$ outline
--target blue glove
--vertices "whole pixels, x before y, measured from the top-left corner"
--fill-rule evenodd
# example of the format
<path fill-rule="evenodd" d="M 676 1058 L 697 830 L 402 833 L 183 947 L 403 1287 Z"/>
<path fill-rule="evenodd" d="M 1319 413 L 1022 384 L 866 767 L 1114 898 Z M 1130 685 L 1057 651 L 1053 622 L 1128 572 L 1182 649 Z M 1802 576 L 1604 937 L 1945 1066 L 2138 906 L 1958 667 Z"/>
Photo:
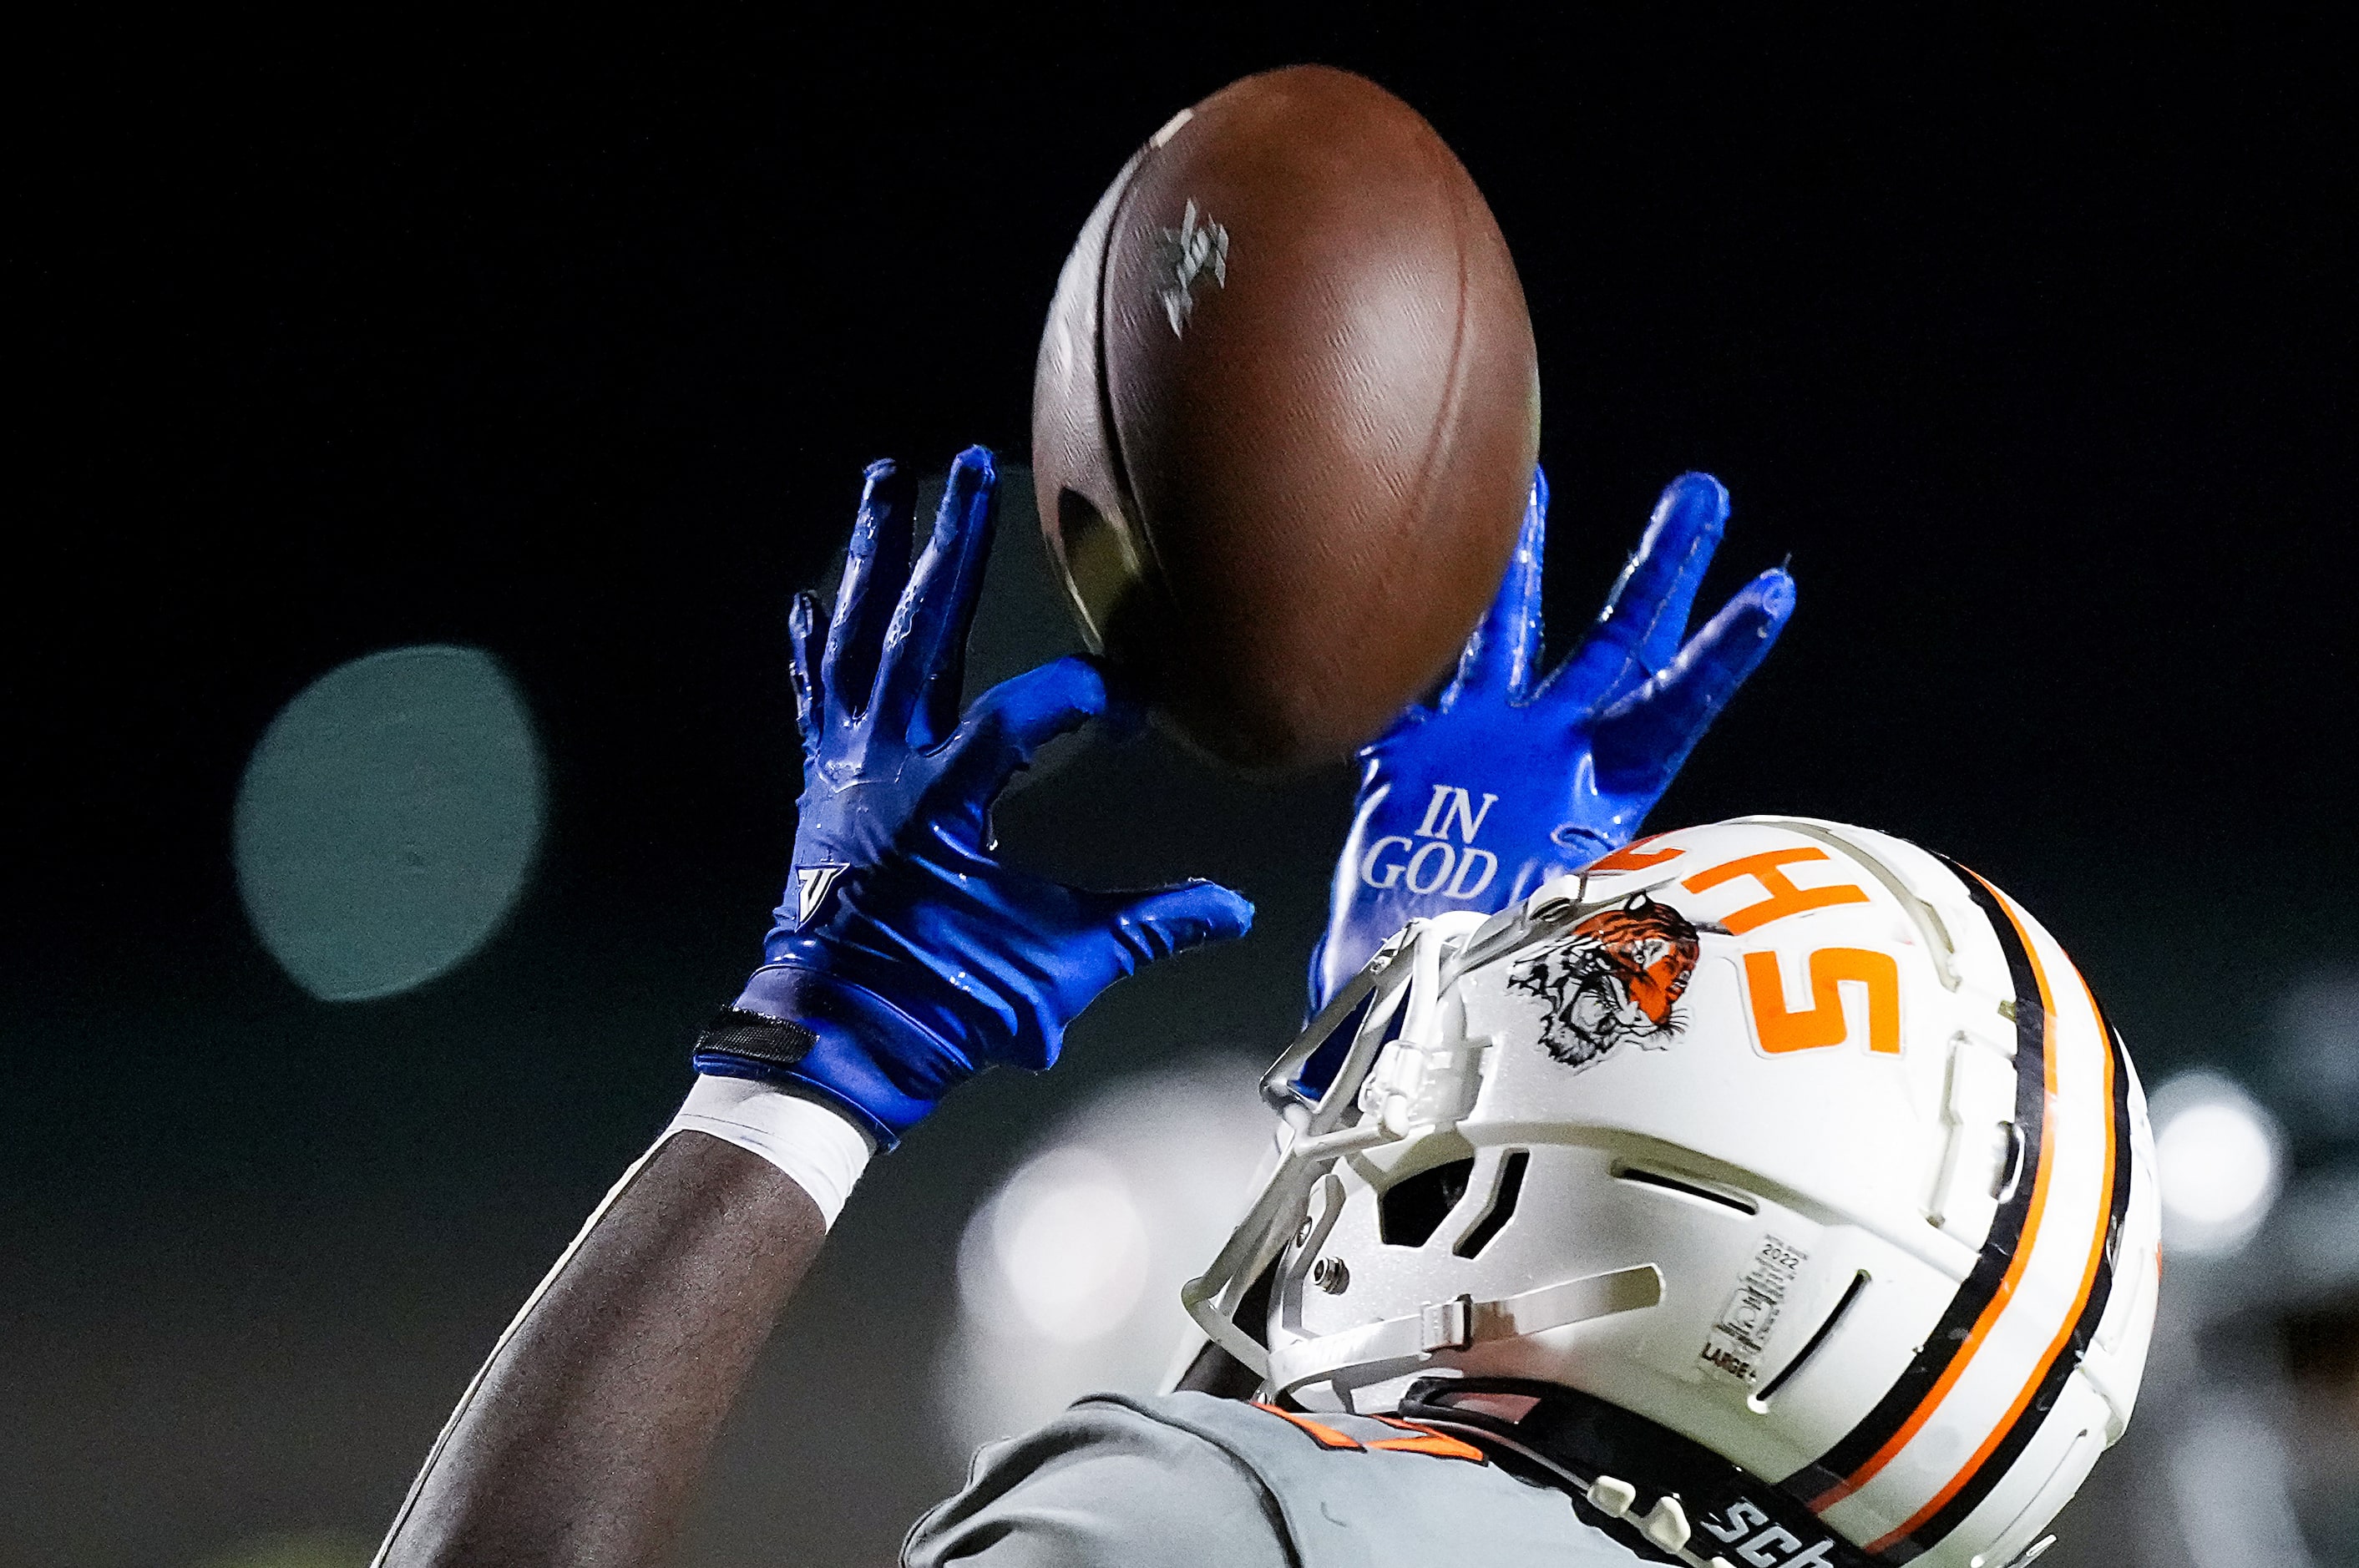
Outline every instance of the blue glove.
<path fill-rule="evenodd" d="M 1537 470 L 1522 529 L 1498 595 L 1465 648 L 1455 677 L 1432 707 L 1415 703 L 1360 755 L 1364 767 L 1353 827 L 1333 878 L 1329 925 L 1310 961 L 1310 987 L 1313 1013 L 1408 920 L 1459 908 L 1490 914 L 1629 842 L 1712 719 L 1767 652 L 1794 607 L 1794 582 L 1781 568 L 1766 572 L 1737 593 L 1693 638 L 1682 643 L 1694 597 L 1725 528 L 1728 495 L 1709 474 L 1683 474 L 1664 491 L 1647 530 L 1589 636 L 1548 680 L 1540 680 L 1542 561 L 1548 489 Z"/>
<path fill-rule="evenodd" d="M 928 549 L 910 571 L 912 485 L 886 462 L 871 466 L 823 651 L 817 646 L 818 602 L 799 595 L 789 625 L 805 768 L 790 882 L 765 944 L 765 961 L 736 1002 L 701 1036 L 693 1061 L 701 1073 L 794 1083 L 827 1097 L 886 1149 L 956 1084 L 995 1062 L 1041 1071 L 1058 1058 L 1065 1028 L 1101 991 L 1150 960 L 1247 931 L 1253 908 L 1234 892 L 1203 880 L 1143 893 L 1101 893 L 1071 888 L 1005 866 L 995 857 L 988 811 L 1005 785 L 1049 740 L 1104 716 L 1135 729 L 1136 713 L 1114 707 L 1097 667 L 1080 658 L 1062 659 L 995 686 L 960 715 L 964 649 L 993 532 L 996 482 L 990 452 L 973 447 L 955 460 Z"/>

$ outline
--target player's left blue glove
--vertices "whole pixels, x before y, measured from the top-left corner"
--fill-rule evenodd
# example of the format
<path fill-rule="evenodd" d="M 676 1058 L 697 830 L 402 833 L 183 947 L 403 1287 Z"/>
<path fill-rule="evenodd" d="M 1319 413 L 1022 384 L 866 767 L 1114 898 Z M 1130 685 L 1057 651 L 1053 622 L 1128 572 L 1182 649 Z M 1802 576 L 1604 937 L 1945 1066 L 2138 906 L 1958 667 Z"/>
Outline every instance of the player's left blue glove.
<path fill-rule="evenodd" d="M 1065 1027 L 1105 987 L 1153 959 L 1246 931 L 1253 909 L 1236 893 L 1204 880 L 1143 893 L 1100 893 L 1066 887 L 1003 865 L 995 855 L 988 815 L 995 798 L 1047 741 L 1100 717 L 1136 723 L 1113 702 L 1096 666 L 1078 657 L 1060 659 L 994 687 L 960 716 L 964 650 L 995 521 L 995 477 L 990 452 L 974 447 L 955 461 L 927 551 L 910 572 L 912 486 L 886 463 L 872 466 L 823 651 L 817 645 L 817 600 L 799 595 L 789 627 L 805 764 L 791 881 L 765 944 L 765 961 L 736 1002 L 699 1040 L 694 1061 L 700 1073 L 793 1083 L 823 1094 L 887 1149 L 957 1083 L 995 1062 L 1043 1070 L 1058 1058 Z"/>
<path fill-rule="evenodd" d="M 1628 842 L 1724 703 L 1766 655 L 1794 607 L 1794 582 L 1781 568 L 1765 572 L 1738 592 L 1692 639 L 1684 640 L 1692 602 L 1726 526 L 1728 494 L 1711 475 L 1686 474 L 1665 490 L 1638 546 L 1588 637 L 1549 678 L 1540 679 L 1542 560 L 1549 490 L 1537 470 L 1521 533 L 1497 597 L 1465 648 L 1456 676 L 1432 708 L 1415 703 L 1360 755 L 1364 768 L 1353 827 L 1333 877 L 1329 925 L 1310 961 L 1310 995 L 1313 1013 L 1364 966 L 1378 946 L 1411 920 L 1455 909 L 1491 913 L 1526 897 L 1551 876 L 1578 868 Z"/>

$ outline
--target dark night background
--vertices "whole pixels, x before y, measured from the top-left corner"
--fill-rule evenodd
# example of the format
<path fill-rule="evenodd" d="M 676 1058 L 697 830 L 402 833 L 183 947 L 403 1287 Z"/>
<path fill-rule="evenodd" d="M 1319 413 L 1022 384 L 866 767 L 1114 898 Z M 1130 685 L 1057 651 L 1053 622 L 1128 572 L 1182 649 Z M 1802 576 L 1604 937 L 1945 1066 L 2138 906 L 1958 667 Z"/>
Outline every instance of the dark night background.
<path fill-rule="evenodd" d="M 1802 591 L 1794 626 L 1653 821 L 1784 810 L 1883 826 L 1959 855 L 2038 910 L 2102 987 L 2148 1075 L 2204 1059 L 2244 1073 L 2282 983 L 2359 954 L 2345 738 L 2355 720 L 2345 467 L 2353 421 L 2346 51 L 2321 29 L 2244 23 L 2060 31 L 2025 16 L 1816 29 L 1696 16 L 1629 36 L 1565 22 L 1541 37 L 1443 6 L 1411 23 L 1231 24 L 1187 8 L 1136 39 L 1018 23 L 688 38 L 568 27 L 562 37 L 88 34 L 24 58 L 8 272 L 16 364 L 6 754 L 12 802 L 0 1026 L 0 1561 L 179 1565 L 282 1530 L 373 1537 L 497 1327 L 685 1087 L 685 1042 L 752 963 L 790 843 L 797 761 L 782 635 L 787 593 L 825 572 L 871 457 L 938 466 L 971 440 L 1024 457 L 1034 343 L 1065 247 L 1121 158 L 1172 111 L 1251 69 L 1315 59 L 1367 71 L 1424 110 L 1482 183 L 1518 257 L 1541 345 L 1556 628 L 1585 621 L 1669 477 L 1704 467 L 1730 485 L 1736 512 L 1708 601 L 1789 553 Z M 1351 790 L 1341 768 L 1271 789 L 1220 779 L 1154 740 L 1082 757 L 1010 805 L 1006 837 L 1031 862 L 1109 884 L 1206 874 L 1258 901 L 1255 937 L 1110 995 L 1050 1079 L 994 1078 L 873 1171 L 742 1411 L 684 1560 L 878 1563 L 955 1468 L 913 1436 L 957 1226 L 1038 1116 L 1123 1069 L 1215 1045 L 1266 1053 L 1288 1033 Z M 489 648 L 524 689 L 550 766 L 550 837 L 520 907 L 484 953 L 421 990 L 375 1004 L 314 1002 L 277 969 L 243 917 L 229 859 L 229 811 L 249 749 L 277 710 L 326 669 L 380 648 L 441 640 Z"/>

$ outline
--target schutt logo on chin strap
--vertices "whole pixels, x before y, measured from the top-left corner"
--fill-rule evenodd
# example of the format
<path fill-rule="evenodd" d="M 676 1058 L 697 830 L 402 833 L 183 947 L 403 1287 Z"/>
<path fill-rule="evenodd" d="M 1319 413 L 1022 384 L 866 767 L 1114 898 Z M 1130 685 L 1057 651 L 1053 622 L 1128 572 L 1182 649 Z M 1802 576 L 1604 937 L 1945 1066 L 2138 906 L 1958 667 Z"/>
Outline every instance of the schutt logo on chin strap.
<path fill-rule="evenodd" d="M 1483 1439 L 1530 1461 L 1617 1529 L 1628 1530 L 1656 1552 L 1690 1564 L 1744 1564 L 1747 1568 L 1871 1568 L 1874 1561 L 1822 1525 L 1803 1503 L 1708 1450 L 1632 1413 L 1556 1385 L 1497 1378 L 1428 1378 L 1412 1385 L 1400 1413 L 1418 1423 Z"/>

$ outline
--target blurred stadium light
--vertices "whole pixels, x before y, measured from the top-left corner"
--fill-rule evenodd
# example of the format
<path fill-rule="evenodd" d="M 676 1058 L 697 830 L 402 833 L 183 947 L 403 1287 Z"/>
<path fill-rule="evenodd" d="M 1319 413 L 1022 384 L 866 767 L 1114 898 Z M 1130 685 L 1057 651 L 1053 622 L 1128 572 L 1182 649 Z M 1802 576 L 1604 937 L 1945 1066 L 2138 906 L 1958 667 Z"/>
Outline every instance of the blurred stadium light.
<path fill-rule="evenodd" d="M 2151 1095 L 2170 1264 L 2164 1273 L 2153 1355 L 2123 1451 L 2101 1466 L 2054 1559 L 2071 1568 L 2130 1562 L 2141 1568 L 2316 1568 L 2359 1563 L 2359 1181 L 2350 1129 L 2359 1123 L 2359 1092 L 2345 1071 L 2359 1038 L 2359 988 L 2347 975 L 2311 976 L 2287 991 L 2258 1051 L 2241 1061 L 2254 1092 L 2212 1071 L 2186 1072 L 2160 1084 Z"/>
<path fill-rule="evenodd" d="M 936 1375 L 944 1436 L 962 1460 L 979 1443 L 1034 1428 L 1082 1394 L 1099 1390 L 1151 1393 L 1190 1327 L 1177 1300 L 1180 1286 L 1211 1259 L 1240 1213 L 1272 1126 L 1255 1092 L 1258 1068 L 1243 1059 L 1208 1058 L 1183 1067 L 1119 1080 L 1049 1130 L 1037 1151 L 976 1208 L 963 1233 L 958 1262 L 959 1314 Z"/>
<path fill-rule="evenodd" d="M 1020 1169 L 973 1222 L 973 1240 L 962 1248 L 962 1297 L 986 1310 L 996 1310 L 999 1297 L 1013 1304 L 1024 1329 L 1054 1344 L 1080 1344 L 1103 1337 L 1116 1329 L 1136 1306 L 1145 1286 L 1151 1245 L 1147 1226 L 1119 1167 L 1086 1146 L 1054 1148 Z"/>
<path fill-rule="evenodd" d="M 2160 1173 L 2164 1243 L 2170 1251 L 2196 1255 L 2222 1255 L 2240 1248 L 2261 1225 L 2277 1194 L 2283 1177 L 2282 1138 L 2273 1116 L 2245 1092 L 2220 1074 L 2200 1071 L 2177 1075 L 2156 1089 L 2150 1102 Z"/>
<path fill-rule="evenodd" d="M 468 647 L 415 646 L 374 654 L 332 669 L 294 697 L 270 724 L 249 757 L 235 803 L 233 835 L 238 885 L 250 921 L 267 950 L 299 985 L 325 1001 L 353 1001 L 397 995 L 444 973 L 483 946 L 516 901 L 538 851 L 545 818 L 544 768 L 523 696 L 491 655 Z"/>
<path fill-rule="evenodd" d="M 2203 1417 L 2181 1435 L 2169 1462 L 2177 1519 L 2189 1556 L 2201 1568 L 2310 1568 L 2314 1561 L 2305 1544 L 2287 1489 L 2288 1457 L 2281 1436 L 2271 1426 L 2233 1409 Z"/>

